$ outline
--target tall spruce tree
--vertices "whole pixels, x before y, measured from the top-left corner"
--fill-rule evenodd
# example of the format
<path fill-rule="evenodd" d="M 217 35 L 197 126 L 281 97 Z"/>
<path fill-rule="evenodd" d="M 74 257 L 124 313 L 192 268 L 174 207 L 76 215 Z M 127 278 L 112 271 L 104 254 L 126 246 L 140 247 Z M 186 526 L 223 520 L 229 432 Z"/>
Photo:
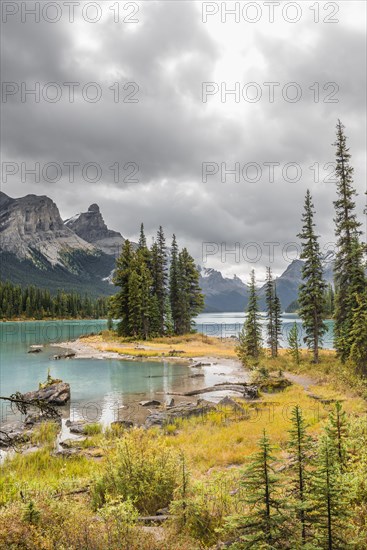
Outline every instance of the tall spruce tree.
<path fill-rule="evenodd" d="M 351 155 L 347 146 L 347 140 L 344 130 L 344 126 L 339 119 L 336 128 L 336 140 L 334 144 L 336 148 L 336 159 L 337 199 L 334 203 L 336 213 L 335 220 L 335 234 L 337 238 L 337 248 L 334 269 L 335 286 L 336 290 L 335 305 L 334 343 L 338 354 L 343 362 L 348 358 L 353 344 L 353 339 L 350 334 L 353 323 L 353 311 L 358 305 L 357 296 L 364 293 L 366 285 L 363 263 L 363 247 L 360 242 L 360 230 L 361 224 L 358 220 L 355 209 L 355 202 L 356 192 L 353 186 L 353 175 L 354 169 L 350 163 Z"/>
<path fill-rule="evenodd" d="M 275 357 L 279 356 L 278 355 L 278 351 L 280 346 L 280 340 L 282 333 L 282 327 L 283 325 L 281 316 L 282 314 L 282 309 L 280 300 L 278 296 L 276 286 L 276 282 L 274 282 L 274 343 Z"/>
<path fill-rule="evenodd" d="M 145 234 L 144 230 L 144 226 L 143 223 L 141 223 L 139 240 L 138 243 L 138 248 L 141 249 L 146 249 L 147 247 L 147 243 Z"/>
<path fill-rule="evenodd" d="M 178 256 L 177 268 L 178 272 L 177 278 L 178 284 L 177 326 L 176 330 L 177 334 L 184 334 L 191 331 L 193 318 L 201 312 L 204 306 L 204 298 L 199 285 L 199 273 L 195 265 L 194 260 L 184 247 Z"/>
<path fill-rule="evenodd" d="M 346 412 L 344 411 L 340 402 L 336 402 L 334 410 L 331 411 L 329 415 L 328 422 L 325 429 L 329 437 L 330 442 L 334 445 L 336 453 L 336 459 L 342 472 L 345 470 L 347 462 L 347 443 L 349 428 Z"/>
<path fill-rule="evenodd" d="M 357 294 L 356 299 L 357 303 L 353 310 L 352 328 L 351 328 L 349 336 L 350 340 L 350 358 L 356 366 L 359 373 L 365 376 L 367 375 L 367 290 L 362 294 Z"/>
<path fill-rule="evenodd" d="M 294 548 L 304 547 L 309 538 L 309 531 L 310 519 L 308 515 L 310 507 L 310 493 L 309 480 L 310 476 L 309 467 L 310 460 L 309 455 L 311 439 L 307 432 L 307 426 L 300 406 L 296 405 L 292 410 L 291 417 L 291 428 L 289 432 L 288 449 L 290 453 L 290 469 L 287 474 L 289 481 L 288 487 L 290 507 L 294 509 L 296 517 L 292 521 L 292 528 L 293 538 L 292 543 Z"/>
<path fill-rule="evenodd" d="M 276 356 L 274 339 L 275 332 L 274 327 L 275 323 L 274 316 L 274 284 L 272 276 L 271 268 L 267 266 L 266 271 L 266 280 L 265 295 L 266 301 L 267 323 L 267 342 L 271 352 L 271 356 L 274 357 Z"/>
<path fill-rule="evenodd" d="M 179 308 L 179 292 L 178 269 L 178 253 L 179 255 L 178 247 L 175 235 L 173 235 L 171 249 L 171 257 L 169 279 L 170 286 L 169 297 L 172 316 L 174 328 L 174 332 L 177 332 L 179 324 L 179 317 L 180 313 Z"/>
<path fill-rule="evenodd" d="M 295 321 L 289 332 L 288 339 L 288 345 L 289 347 L 288 352 L 291 356 L 296 364 L 299 365 L 300 363 L 300 349 L 299 331 L 298 326 L 296 322 Z"/>
<path fill-rule="evenodd" d="M 312 477 L 312 517 L 313 543 L 315 547 L 327 550 L 334 550 L 350 548 L 348 530 L 348 508 L 347 499 L 348 491 L 345 479 L 341 474 L 336 452 L 336 447 L 330 439 L 328 435 L 323 435 L 320 440 L 317 459 L 317 465 Z"/>
<path fill-rule="evenodd" d="M 165 298 L 167 294 L 167 252 L 164 234 L 162 227 L 160 225 L 157 235 L 157 240 L 153 245 L 151 251 L 151 265 L 153 281 L 153 293 L 157 296 L 159 315 L 160 331 L 162 335 L 164 331 Z"/>
<path fill-rule="evenodd" d="M 128 286 L 128 305 L 129 309 L 128 328 L 128 334 L 136 338 L 141 337 L 141 326 L 142 322 L 141 313 L 141 282 L 140 277 L 138 273 L 135 269 L 132 269 L 129 275 Z"/>
<path fill-rule="evenodd" d="M 111 298 L 111 313 L 113 317 L 120 320 L 117 326 L 117 331 L 120 336 L 130 336 L 130 323 L 129 319 L 130 315 L 129 288 L 129 280 L 133 255 L 133 251 L 132 246 L 129 240 L 126 240 L 123 245 L 120 257 L 117 259 L 115 272 L 113 278 L 113 282 L 116 286 L 120 287 L 120 291 L 116 295 Z"/>
<path fill-rule="evenodd" d="M 304 212 L 302 217 L 303 225 L 302 231 L 298 236 L 301 240 L 302 248 L 301 257 L 304 261 L 302 268 L 302 282 L 299 289 L 300 316 L 302 320 L 305 334 L 304 340 L 308 347 L 313 353 L 313 362 L 319 363 L 319 349 L 322 343 L 322 338 L 327 329 L 326 325 L 323 321 L 324 309 L 324 297 L 326 286 L 323 276 L 320 249 L 318 241 L 318 237 L 315 233 L 315 225 L 313 220 L 314 210 L 311 195 L 309 190 L 307 190 L 304 208 Z"/>
<path fill-rule="evenodd" d="M 276 475 L 272 466 L 275 459 L 272 453 L 273 450 L 265 430 L 259 442 L 259 449 L 248 466 L 244 473 L 244 482 L 243 480 L 245 502 L 250 508 L 251 512 L 240 521 L 237 527 L 241 530 L 241 542 L 239 547 L 245 549 L 253 549 L 258 548 L 270 550 L 277 548 L 281 548 L 282 528 L 284 518 L 281 512 L 281 501 L 278 490 L 279 486 L 279 479 Z"/>
<path fill-rule="evenodd" d="M 247 316 L 239 336 L 239 341 L 236 350 L 238 356 L 244 365 L 249 360 L 258 360 L 262 351 L 262 333 L 261 328 L 257 294 L 256 290 L 255 271 L 252 269 L 249 290 L 249 300 L 247 310 Z"/>
<path fill-rule="evenodd" d="M 282 326 L 281 315 L 281 304 L 276 292 L 276 285 L 272 275 L 271 268 L 267 266 L 266 287 L 265 292 L 267 316 L 267 342 L 271 352 L 271 357 L 277 357 Z"/>

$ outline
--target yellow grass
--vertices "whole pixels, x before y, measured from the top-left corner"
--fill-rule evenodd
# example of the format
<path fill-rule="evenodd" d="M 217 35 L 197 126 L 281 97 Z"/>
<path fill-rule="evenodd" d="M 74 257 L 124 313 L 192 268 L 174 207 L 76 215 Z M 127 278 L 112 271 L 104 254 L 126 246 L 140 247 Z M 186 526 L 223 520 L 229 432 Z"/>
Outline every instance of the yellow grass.
<path fill-rule="evenodd" d="M 225 358 L 236 358 L 234 339 L 220 339 L 198 334 L 191 334 L 178 337 L 170 337 L 158 338 L 147 341 L 137 340 L 132 342 L 111 335 L 111 333 L 104 332 L 102 335 L 92 336 L 83 338 L 83 342 L 101 351 L 115 352 L 124 355 L 138 357 L 169 357 L 173 356 L 186 358 L 207 356 Z"/>
<path fill-rule="evenodd" d="M 309 428 L 310 434 L 315 435 L 319 433 L 333 405 L 323 403 L 310 397 L 300 385 L 294 385 L 276 394 L 268 395 L 264 394 L 259 404 L 254 403 L 248 407 L 249 415 L 248 419 L 236 421 L 228 421 L 229 412 L 215 412 L 204 419 L 198 418 L 185 421 L 180 424 L 175 436 L 167 436 L 170 445 L 183 451 L 188 458 L 196 475 L 202 474 L 210 468 L 217 468 L 221 469 L 233 465 L 240 465 L 246 462 L 247 457 L 256 451 L 258 441 L 265 429 L 269 437 L 276 446 L 277 454 L 284 453 L 290 427 L 290 417 L 292 408 L 297 404 L 301 407 Z M 358 415 L 366 411 L 366 402 L 358 398 L 347 400 L 345 395 L 338 394 L 327 386 L 322 388 L 318 387 L 313 389 L 326 398 L 331 399 L 336 397 L 344 400 L 343 406 L 349 415 Z"/>

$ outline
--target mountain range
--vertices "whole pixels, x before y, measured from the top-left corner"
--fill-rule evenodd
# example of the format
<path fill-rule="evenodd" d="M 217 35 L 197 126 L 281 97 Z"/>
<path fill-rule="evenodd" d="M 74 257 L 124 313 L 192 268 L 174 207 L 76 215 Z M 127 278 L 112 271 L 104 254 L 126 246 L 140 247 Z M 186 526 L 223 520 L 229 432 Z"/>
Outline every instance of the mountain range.
<path fill-rule="evenodd" d="M 97 204 L 92 204 L 86 212 L 80 213 L 64 221 L 61 217 L 57 205 L 47 196 L 28 195 L 20 198 L 12 198 L 0 191 L 0 272 L 1 280 L 8 280 L 16 284 L 32 284 L 55 291 L 60 288 L 98 295 L 109 295 L 115 292 L 114 286 L 110 284 L 115 261 L 125 240 L 121 233 L 108 228 Z M 221 272 L 211 268 L 199 267 L 200 275 L 200 285 L 205 297 L 205 312 L 233 312 L 244 311 L 247 305 L 248 286 L 238 277 L 226 278 Z M 277 292 L 284 310 L 297 298 L 301 276 L 302 260 L 293 260 L 281 276 L 276 279 Z M 330 252 L 324 259 L 324 277 L 329 282 L 333 281 L 333 258 Z M 265 303 L 265 285 L 259 291 L 260 306 L 263 310 Z"/>

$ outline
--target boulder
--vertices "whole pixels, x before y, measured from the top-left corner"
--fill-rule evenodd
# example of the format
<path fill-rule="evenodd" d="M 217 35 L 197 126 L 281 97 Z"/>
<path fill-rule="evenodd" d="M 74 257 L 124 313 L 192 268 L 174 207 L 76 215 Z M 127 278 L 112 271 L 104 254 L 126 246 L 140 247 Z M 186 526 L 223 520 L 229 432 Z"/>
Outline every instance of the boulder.
<path fill-rule="evenodd" d="M 35 412 L 33 413 L 31 412 L 26 415 L 24 422 L 25 427 L 32 427 L 35 425 L 45 421 L 49 421 L 51 420 L 58 423 L 61 424 L 61 417 L 54 417 L 50 420 L 50 417 L 46 415 L 41 412 Z"/>
<path fill-rule="evenodd" d="M 71 433 L 76 434 L 84 435 L 85 433 L 85 429 L 88 424 L 85 421 L 81 420 L 75 421 L 67 420 L 65 424 L 69 429 Z"/>
<path fill-rule="evenodd" d="M 230 397 L 229 396 L 225 396 L 224 398 L 220 400 L 219 405 L 233 407 L 231 408 L 238 409 L 242 409 L 241 405 L 234 400 Z"/>
<path fill-rule="evenodd" d="M 29 392 L 24 394 L 24 398 L 28 400 L 36 400 L 45 401 L 52 405 L 65 405 L 70 399 L 70 384 L 62 382 L 51 384 L 41 389 L 35 391 Z"/>
<path fill-rule="evenodd" d="M 244 391 L 243 397 L 244 397 L 247 399 L 257 399 L 259 396 L 259 390 L 257 386 L 255 385 L 247 385 L 249 386 L 245 386 Z"/>
<path fill-rule="evenodd" d="M 149 428 L 153 426 L 157 426 L 161 427 L 171 423 L 178 419 L 188 418 L 196 416 L 204 416 L 212 410 L 216 410 L 216 405 L 209 402 L 205 402 L 193 403 L 189 402 L 187 403 L 182 403 L 176 406 L 171 407 L 167 410 L 153 412 L 146 418 L 145 427 Z"/>

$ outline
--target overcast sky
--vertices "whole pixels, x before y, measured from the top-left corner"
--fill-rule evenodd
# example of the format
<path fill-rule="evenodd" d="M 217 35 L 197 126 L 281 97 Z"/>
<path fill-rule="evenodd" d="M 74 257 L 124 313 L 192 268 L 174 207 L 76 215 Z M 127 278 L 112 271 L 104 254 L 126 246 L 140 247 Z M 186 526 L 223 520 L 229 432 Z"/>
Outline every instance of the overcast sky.
<path fill-rule="evenodd" d="M 2 47 L 2 78 L 5 83 L 2 99 L 2 190 L 14 198 L 31 193 L 50 196 L 57 204 L 64 219 L 87 209 L 91 203 L 98 203 L 108 226 L 135 240 L 142 220 L 149 236 L 162 224 L 169 239 L 174 231 L 181 245 L 186 245 L 200 263 L 246 279 L 252 266 L 262 280 L 265 266 L 271 264 L 276 274 L 282 273 L 294 255 L 286 243 L 297 241 L 305 191 L 309 186 L 314 199 L 318 232 L 326 250 L 334 240 L 332 219 L 336 185 L 330 180 L 334 155 L 335 124 L 339 117 L 346 126 L 355 172 L 359 215 L 365 226 L 363 210 L 366 181 L 366 2 L 320 2 L 317 14 L 314 2 L 282 2 L 274 7 L 274 23 L 267 2 L 239 2 L 239 20 L 221 11 L 221 4 L 233 7 L 235 3 L 164 2 L 76 2 L 73 23 L 69 5 L 51 2 L 35 23 L 35 15 L 21 12 L 19 3 L 3 2 Z M 239 242 L 241 257 L 220 255 L 221 242 L 229 249 Z M 40 162 L 40 182 L 24 170 L 34 168 Z M 22 93 L 39 85 L 40 97 Z M 240 181 L 230 172 L 225 179 L 223 169 L 234 170 L 236 163 Z M 205 263 L 202 255 L 203 243 L 218 243 L 203 246 L 208 253 Z M 270 243 L 274 243 L 275 258 L 269 257 Z M 69 181 L 74 161 L 74 181 Z M 35 3 L 23 2 L 29 10 Z M 74 88 L 74 102 L 69 101 Z M 224 94 L 237 89 L 237 94 Z"/>

